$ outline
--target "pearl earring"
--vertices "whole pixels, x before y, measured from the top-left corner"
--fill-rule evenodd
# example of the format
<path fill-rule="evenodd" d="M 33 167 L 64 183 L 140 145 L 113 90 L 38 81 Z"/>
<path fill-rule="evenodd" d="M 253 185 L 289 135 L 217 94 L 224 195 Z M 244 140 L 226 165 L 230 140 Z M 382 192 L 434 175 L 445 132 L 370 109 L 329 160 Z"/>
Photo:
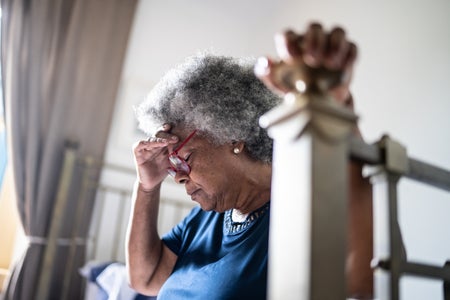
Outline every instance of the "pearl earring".
<path fill-rule="evenodd" d="M 240 153 L 240 149 L 238 148 L 234 148 L 233 152 L 235 153 L 233 154 L 239 154 Z"/>

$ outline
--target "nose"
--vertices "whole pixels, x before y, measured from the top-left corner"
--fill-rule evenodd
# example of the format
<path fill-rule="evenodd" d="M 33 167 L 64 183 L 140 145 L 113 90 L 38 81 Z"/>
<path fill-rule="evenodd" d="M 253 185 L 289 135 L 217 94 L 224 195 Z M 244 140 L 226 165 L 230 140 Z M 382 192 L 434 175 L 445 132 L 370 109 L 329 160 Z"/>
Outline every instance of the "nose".
<path fill-rule="evenodd" d="M 185 184 L 189 179 L 189 175 L 185 172 L 181 171 L 177 171 L 174 178 L 177 183 L 180 184 Z"/>

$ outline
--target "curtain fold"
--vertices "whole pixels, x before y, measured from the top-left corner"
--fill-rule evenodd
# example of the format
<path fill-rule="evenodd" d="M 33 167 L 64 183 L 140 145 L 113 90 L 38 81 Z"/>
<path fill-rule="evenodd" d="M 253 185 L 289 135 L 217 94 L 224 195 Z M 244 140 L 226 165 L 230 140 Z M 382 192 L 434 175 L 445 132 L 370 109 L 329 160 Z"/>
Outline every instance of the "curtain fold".
<path fill-rule="evenodd" d="M 113 111 L 124 58 L 137 0 L 50 0 L 38 1 L 16 0 L 1 0 L 2 15 L 1 19 L 1 61 L 9 155 L 13 170 L 20 218 L 25 232 L 30 242 L 21 260 L 12 271 L 6 294 L 6 299 L 34 299 L 41 272 L 41 261 L 46 248 L 47 238 L 59 180 L 65 141 L 77 141 L 79 153 L 102 160 Z M 64 277 L 59 267 L 52 270 L 50 299 L 60 299 L 61 285 Z M 58 231 L 61 238 L 68 237 L 73 232 L 69 222 Z M 72 196 L 65 212 L 69 221 L 77 198 Z M 63 264 L 68 250 L 59 246 L 56 260 Z M 77 299 L 76 289 L 72 289 L 70 298 Z M 85 213 L 85 222 L 89 222 L 90 213 Z M 82 261 L 83 253 L 77 254 L 78 260 Z M 78 234 L 86 237 L 87 229 Z"/>

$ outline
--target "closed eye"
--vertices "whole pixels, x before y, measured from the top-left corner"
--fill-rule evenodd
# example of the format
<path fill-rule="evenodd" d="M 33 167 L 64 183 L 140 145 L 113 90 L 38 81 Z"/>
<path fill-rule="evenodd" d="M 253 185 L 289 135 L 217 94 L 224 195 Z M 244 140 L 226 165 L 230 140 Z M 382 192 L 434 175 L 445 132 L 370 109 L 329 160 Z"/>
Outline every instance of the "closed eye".
<path fill-rule="evenodd" d="M 189 159 L 190 159 L 191 155 L 191 153 L 188 154 L 183 158 L 187 163 Z"/>

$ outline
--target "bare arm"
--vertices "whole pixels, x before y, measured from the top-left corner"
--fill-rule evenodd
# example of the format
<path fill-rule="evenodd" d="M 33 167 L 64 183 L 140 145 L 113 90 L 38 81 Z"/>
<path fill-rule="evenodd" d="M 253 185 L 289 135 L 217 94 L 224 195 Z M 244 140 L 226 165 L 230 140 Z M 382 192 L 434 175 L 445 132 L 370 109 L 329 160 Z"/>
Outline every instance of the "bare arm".
<path fill-rule="evenodd" d="M 349 226 L 348 230 L 349 238 L 349 244 L 347 260 L 347 285 L 348 295 L 356 299 L 373 299 L 373 271 L 370 265 L 373 255 L 373 229 L 372 206 L 372 187 L 368 179 L 362 177 L 362 164 L 352 160 L 349 164 L 350 185 L 349 190 L 350 197 L 349 202 Z"/>
<path fill-rule="evenodd" d="M 157 230 L 159 204 L 161 183 L 167 174 L 167 146 L 171 141 L 176 142 L 176 139 L 159 138 L 151 141 L 142 141 L 134 147 L 135 162 L 138 176 L 133 192 L 131 213 L 127 231 L 126 244 L 126 264 L 129 282 L 132 288 L 143 294 L 152 295 L 156 295 L 172 271 L 176 261 L 177 257 L 174 253 L 165 246 L 160 237 Z"/>
<path fill-rule="evenodd" d="M 157 295 L 162 285 L 169 276 L 175 264 L 177 257 L 174 253 L 167 248 L 161 240 L 157 231 L 157 226 L 159 202 L 159 185 L 155 190 L 148 192 L 141 189 L 138 182 L 134 187 L 131 215 L 127 233 L 127 249 L 126 262 L 130 285 L 134 289 L 142 294 L 153 295 Z"/>

